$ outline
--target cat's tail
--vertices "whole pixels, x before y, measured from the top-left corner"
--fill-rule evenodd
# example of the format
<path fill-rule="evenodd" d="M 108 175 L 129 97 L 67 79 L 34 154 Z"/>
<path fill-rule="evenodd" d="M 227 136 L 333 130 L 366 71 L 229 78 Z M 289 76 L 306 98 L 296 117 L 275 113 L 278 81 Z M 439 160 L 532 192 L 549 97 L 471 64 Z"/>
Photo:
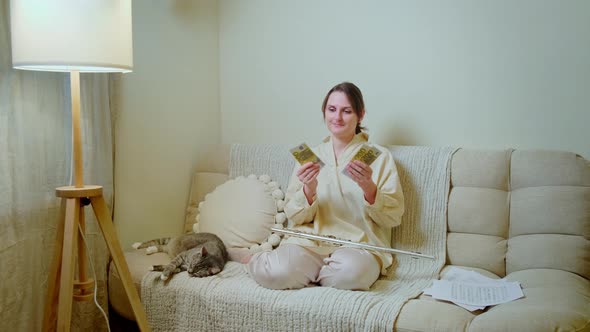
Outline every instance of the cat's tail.
<path fill-rule="evenodd" d="M 133 248 L 138 249 L 146 248 L 152 246 L 166 245 L 170 241 L 171 237 L 167 237 L 163 238 L 155 239 L 143 242 L 137 242 L 132 245 Z"/>

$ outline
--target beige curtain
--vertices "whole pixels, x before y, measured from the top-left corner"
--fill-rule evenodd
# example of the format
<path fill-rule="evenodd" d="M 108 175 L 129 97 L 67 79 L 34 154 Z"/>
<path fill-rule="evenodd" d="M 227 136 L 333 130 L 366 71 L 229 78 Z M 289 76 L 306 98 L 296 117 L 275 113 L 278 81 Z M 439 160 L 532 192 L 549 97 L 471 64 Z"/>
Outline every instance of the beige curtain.
<path fill-rule="evenodd" d="M 55 188 L 71 183 L 71 119 L 70 117 L 69 74 L 21 71 L 12 69 L 10 45 L 9 0 L 0 0 L 0 314 L 1 330 L 7 328 L 12 331 L 37 331 L 41 329 L 49 268 L 54 247 L 56 222 L 59 214 L 60 201 L 55 196 Z M 84 177 L 85 183 L 103 185 L 106 202 L 112 202 L 113 184 L 113 153 L 111 113 L 109 98 L 109 76 L 105 74 L 81 74 L 81 82 Z M 106 287 L 108 252 L 91 208 L 86 208 L 87 238 L 91 258 L 94 265 L 98 282 L 98 301 L 108 314 L 108 303 Z M 72 330 L 85 331 L 97 331 L 106 330 L 106 322 L 93 302 L 73 303 Z"/>

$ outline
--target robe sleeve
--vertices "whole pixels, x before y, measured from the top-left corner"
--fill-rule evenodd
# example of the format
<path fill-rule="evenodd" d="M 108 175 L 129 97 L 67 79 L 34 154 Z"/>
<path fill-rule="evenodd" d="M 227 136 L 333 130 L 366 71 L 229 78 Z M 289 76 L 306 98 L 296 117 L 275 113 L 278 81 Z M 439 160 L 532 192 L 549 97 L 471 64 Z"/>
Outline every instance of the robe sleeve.
<path fill-rule="evenodd" d="M 384 155 L 378 164 L 379 159 L 371 166 L 373 169 L 373 179 L 377 186 L 377 191 L 375 201 L 372 205 L 365 201 L 365 214 L 376 224 L 381 227 L 386 227 L 391 228 L 397 226 L 401 223 L 401 219 L 404 212 L 404 198 L 395 162 L 390 152 L 386 149 L 381 149 Z"/>
<path fill-rule="evenodd" d="M 314 220 L 317 209 L 317 197 L 314 197 L 311 206 L 308 202 L 303 191 L 303 183 L 298 178 L 296 174 L 299 165 L 297 165 L 294 170 L 291 176 L 290 182 L 287 189 L 286 196 L 286 203 L 284 211 L 289 221 L 295 225 L 300 225 L 311 222 Z"/>

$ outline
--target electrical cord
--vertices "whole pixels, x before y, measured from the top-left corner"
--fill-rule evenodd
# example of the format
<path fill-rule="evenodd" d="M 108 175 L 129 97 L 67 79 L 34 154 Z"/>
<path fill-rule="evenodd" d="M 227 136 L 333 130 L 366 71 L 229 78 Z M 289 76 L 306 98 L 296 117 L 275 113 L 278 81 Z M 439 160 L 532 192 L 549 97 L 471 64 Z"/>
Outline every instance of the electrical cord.
<path fill-rule="evenodd" d="M 78 223 L 78 228 L 83 239 L 84 245 L 88 254 L 88 257 L 93 274 L 94 278 L 94 297 L 93 295 L 94 302 L 97 308 L 99 309 L 103 316 L 106 322 L 108 331 L 111 332 L 108 318 L 105 312 L 98 302 L 97 299 L 97 287 L 98 289 L 96 272 L 91 258 L 89 253 L 90 253 L 89 247 L 88 247 L 85 235 L 84 235 L 81 227 Z"/>
<path fill-rule="evenodd" d="M 90 250 L 87 244 L 85 235 L 79 223 L 78 226 L 79 231 L 82 236 L 84 244 L 86 248 L 87 256 L 93 273 L 94 279 L 94 295 L 93 297 L 95 306 L 99 309 L 101 313 L 105 320 L 107 326 L 108 332 L 111 332 L 109 321 L 107 316 L 105 312 L 98 302 L 97 299 L 97 289 L 98 289 L 96 273 L 90 253 Z M 73 176 L 74 162 L 73 153 L 70 156 L 70 164 L 69 181 L 70 185 L 73 185 Z M 70 147 L 72 152 L 73 150 L 73 133 L 72 138 Z"/>

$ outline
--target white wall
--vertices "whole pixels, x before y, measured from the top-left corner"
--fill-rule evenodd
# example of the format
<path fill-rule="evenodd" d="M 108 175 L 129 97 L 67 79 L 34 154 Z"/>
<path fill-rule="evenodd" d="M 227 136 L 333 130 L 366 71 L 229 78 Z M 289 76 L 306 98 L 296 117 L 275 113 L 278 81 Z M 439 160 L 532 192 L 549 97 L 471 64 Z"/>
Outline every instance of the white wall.
<path fill-rule="evenodd" d="M 590 0 L 524 0 L 376 1 L 310 0 L 288 1 L 255 0 L 243 1 L 221 0 L 219 9 L 220 39 L 220 97 L 222 142 L 276 142 L 297 144 L 301 140 L 314 144 L 327 134 L 321 118 L 320 105 L 326 90 L 340 81 L 349 80 L 359 85 L 365 95 L 367 110 L 366 124 L 374 141 L 384 144 L 400 144 L 494 148 L 537 148 L 570 150 L 590 158 L 590 59 Z"/>
<path fill-rule="evenodd" d="M 134 46 L 135 71 L 122 77 L 122 106 L 116 125 L 115 222 L 124 247 L 135 241 L 175 234 L 181 231 L 191 175 L 199 153 L 198 142 L 277 142 L 294 144 L 303 141 L 314 144 L 327 134 L 321 118 L 320 105 L 325 92 L 334 84 L 346 80 L 356 82 L 364 92 L 368 111 L 365 123 L 374 141 L 384 144 L 399 144 L 496 148 L 538 148 L 571 150 L 590 158 L 590 42 L 590 1 L 582 0 L 447 0 L 400 1 L 288 0 L 142 0 L 133 2 Z"/>
<path fill-rule="evenodd" d="M 115 133 L 116 147 L 114 220 L 124 248 L 128 248 L 131 243 L 179 233 L 182 229 L 191 175 L 199 153 L 196 142 L 220 142 L 219 120 L 218 43 L 218 7 L 216 0 L 142 0 L 133 2 L 134 71 L 122 77 L 121 109 L 117 119 Z"/>

